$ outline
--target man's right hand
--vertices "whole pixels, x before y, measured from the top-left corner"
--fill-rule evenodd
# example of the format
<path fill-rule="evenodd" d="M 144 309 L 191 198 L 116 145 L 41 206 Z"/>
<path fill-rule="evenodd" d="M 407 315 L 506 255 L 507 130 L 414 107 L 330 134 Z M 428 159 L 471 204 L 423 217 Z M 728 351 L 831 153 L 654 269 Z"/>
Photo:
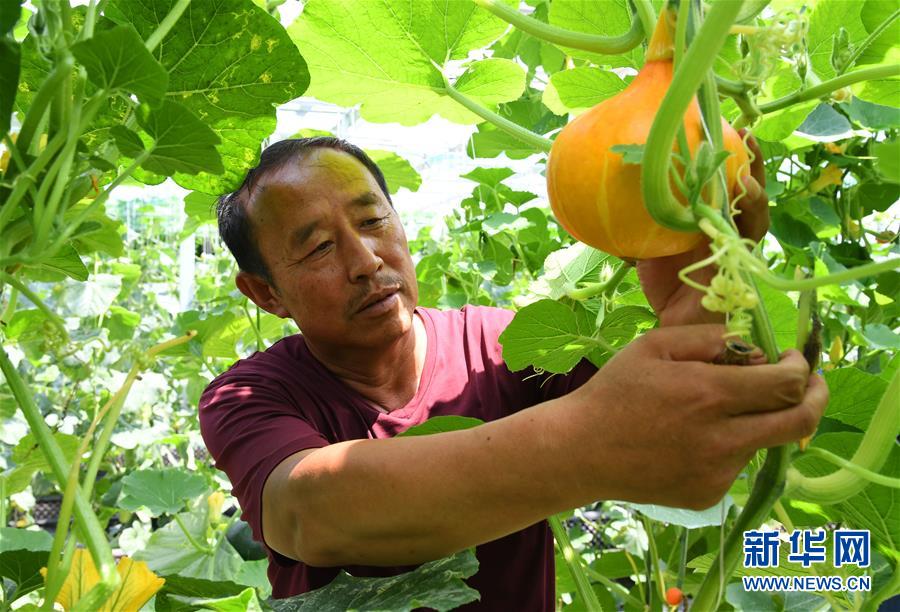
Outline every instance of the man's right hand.
<path fill-rule="evenodd" d="M 609 494 L 606 498 L 703 510 L 719 501 L 758 449 L 779 446 L 813 434 L 828 402 L 828 389 L 822 377 L 811 374 L 802 354 L 792 349 L 784 353 L 777 364 L 766 364 L 763 357 L 746 366 L 716 365 L 710 363 L 724 350 L 723 325 L 694 325 L 654 330 L 623 349 L 576 393 L 582 404 L 586 421 L 597 434 L 596 446 L 599 463 L 595 468 Z"/>
<path fill-rule="evenodd" d="M 430 435 L 341 442 L 289 456 L 268 476 L 263 495 L 263 524 L 267 545 L 283 554 L 315 566 L 366 565 L 408 565 L 435 559 L 525 528 L 550 515 L 604 498 L 698 509 L 717 504 L 757 449 L 785 444 L 813 433 L 829 396 L 823 379 L 812 375 L 799 352 L 789 350 L 778 364 L 737 366 L 712 365 L 725 346 L 722 325 L 697 325 L 654 330 L 622 350 L 583 386 L 571 393 L 473 428 Z"/>

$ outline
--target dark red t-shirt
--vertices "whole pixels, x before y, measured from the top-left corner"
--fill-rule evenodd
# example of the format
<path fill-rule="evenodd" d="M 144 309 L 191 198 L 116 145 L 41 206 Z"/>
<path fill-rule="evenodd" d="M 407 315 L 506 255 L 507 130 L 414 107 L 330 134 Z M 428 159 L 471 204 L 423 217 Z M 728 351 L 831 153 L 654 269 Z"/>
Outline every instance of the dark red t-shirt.
<path fill-rule="evenodd" d="M 418 308 L 426 330 L 428 343 L 425 363 L 417 393 L 405 407 L 386 413 L 380 411 L 334 376 L 310 353 L 301 334 L 287 337 L 268 349 L 238 362 L 212 382 L 201 396 L 199 417 L 203 438 L 219 469 L 228 475 L 242 510 L 242 518 L 248 522 L 256 539 L 263 543 L 260 506 L 266 477 L 283 459 L 296 452 L 347 440 L 392 437 L 436 415 L 460 415 L 491 421 L 552 398 L 566 394 L 586 381 L 596 369 L 586 361 L 567 376 L 535 376 L 532 370 L 511 373 L 502 360 L 498 337 L 513 317 L 513 312 L 495 308 L 469 306 L 453 311 Z M 476 547 L 480 568 L 466 583 L 481 592 L 481 601 L 460 609 L 477 610 L 552 611 L 555 604 L 554 553 L 552 535 L 545 520 L 520 531 Z M 343 569 L 355 576 L 389 576 L 410 570 L 416 566 L 396 567 L 349 566 L 342 568 L 313 567 L 285 557 L 266 547 L 270 561 L 268 575 L 277 599 L 325 586 Z"/>

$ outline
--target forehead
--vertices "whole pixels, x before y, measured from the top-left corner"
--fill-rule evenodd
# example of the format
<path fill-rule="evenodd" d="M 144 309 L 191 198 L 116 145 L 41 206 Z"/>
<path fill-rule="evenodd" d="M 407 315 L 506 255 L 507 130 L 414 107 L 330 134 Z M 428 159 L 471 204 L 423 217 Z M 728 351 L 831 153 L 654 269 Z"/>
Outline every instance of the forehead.
<path fill-rule="evenodd" d="M 373 191 L 378 195 L 382 192 L 371 172 L 356 158 L 345 152 L 328 148 L 316 148 L 288 161 L 279 168 L 264 175 L 256 185 L 250 199 L 250 211 L 253 216 L 265 210 L 279 209 L 287 206 L 292 209 L 304 208 L 306 204 L 323 204 L 354 197 L 362 192 Z"/>

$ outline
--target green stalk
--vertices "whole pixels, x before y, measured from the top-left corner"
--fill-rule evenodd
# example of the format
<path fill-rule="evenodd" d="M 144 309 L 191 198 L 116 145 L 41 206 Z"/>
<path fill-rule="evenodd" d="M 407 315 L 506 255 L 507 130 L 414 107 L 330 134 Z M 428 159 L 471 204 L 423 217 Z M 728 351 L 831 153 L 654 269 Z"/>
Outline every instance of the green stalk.
<path fill-rule="evenodd" d="M 156 29 L 145 42 L 145 46 L 147 50 L 152 52 L 160 43 L 174 26 L 188 6 L 192 0 L 178 0 Z"/>
<path fill-rule="evenodd" d="M 444 93 L 470 111 L 482 118 L 492 123 L 503 131 L 542 152 L 549 152 L 552 146 L 552 141 L 537 134 L 487 109 L 454 88 L 449 82 L 446 76 L 441 72 L 444 83 Z"/>
<path fill-rule="evenodd" d="M 636 47 L 644 38 L 644 29 L 639 19 L 634 16 L 629 31 L 620 36 L 612 37 L 600 36 L 556 27 L 523 14 L 514 8 L 498 0 L 473 0 L 475 4 L 489 11 L 496 16 L 520 30 L 537 38 L 560 46 L 603 54 L 612 55 L 624 53 Z"/>
<path fill-rule="evenodd" d="M 577 590 L 588 612 L 602 612 L 603 609 L 584 571 L 577 554 L 573 548 L 563 525 L 557 514 L 547 518 L 557 544 L 575 581 Z"/>
<path fill-rule="evenodd" d="M 71 538 L 66 544 L 65 550 L 61 558 L 55 557 L 51 554 L 48 558 L 48 574 L 44 581 L 43 605 L 42 609 L 52 611 L 54 608 L 53 604 L 67 577 L 70 572 L 77 542 L 76 538 Z M 50 572 L 53 567 L 57 567 L 58 571 L 55 577 L 51 577 Z M 56 559 L 56 563 L 49 563 L 51 559 Z"/>
<path fill-rule="evenodd" d="M 74 57 L 66 56 L 53 70 L 46 78 L 33 98 L 19 132 L 16 143 L 18 149 L 23 152 L 27 152 L 30 147 L 38 126 L 43 118 L 50 103 L 64 81 L 69 79 L 74 65 Z"/>
<path fill-rule="evenodd" d="M 9 197 L 2 205 L 0 209 L 0 235 L 17 207 L 20 201 L 29 189 L 32 189 L 40 173 L 66 142 L 65 133 L 58 131 L 27 170 L 17 175 L 13 184 L 13 190 Z"/>
<path fill-rule="evenodd" d="M 813 86 L 793 93 L 773 101 L 759 105 L 759 111 L 764 114 L 771 113 L 805 101 L 823 97 L 839 89 L 859 82 L 900 76 L 900 64 L 890 64 L 877 66 L 844 74 Z"/>
<path fill-rule="evenodd" d="M 900 9 L 897 9 L 871 32 L 867 38 L 860 43 L 854 50 L 846 64 L 847 68 L 853 66 L 865 50 L 900 16 Z"/>
<path fill-rule="evenodd" d="M 212 549 L 208 546 L 202 545 L 194 539 L 185 525 L 179 514 L 174 514 L 173 519 L 179 527 L 185 537 L 194 549 L 199 552 L 207 554 L 211 553 Z"/>
<path fill-rule="evenodd" d="M 48 249 L 46 247 L 42 254 L 44 256 L 55 254 L 68 240 L 73 233 L 77 230 L 87 217 L 106 202 L 110 196 L 112 191 L 133 174 L 133 172 L 152 154 L 152 149 L 143 151 L 132 163 L 109 184 L 105 190 L 92 201 L 90 205 L 86 206 L 72 221 L 67 223 L 66 228 L 57 238 Z"/>
<path fill-rule="evenodd" d="M 586 565 L 582 567 L 590 578 L 604 585 L 610 592 L 615 592 L 627 602 L 639 609 L 644 609 L 645 603 L 631 595 L 627 588 L 598 572 L 589 566 Z"/>
<path fill-rule="evenodd" d="M 707 17 L 675 72 L 673 80 L 656 115 L 644 148 L 641 177 L 643 199 L 648 211 L 657 223 L 671 229 L 679 231 L 697 231 L 697 224 L 691 211 L 682 206 L 672 193 L 668 178 L 670 161 L 674 140 L 687 108 L 712 65 L 734 19 L 741 7 L 742 2 L 738 0 L 731 2 L 718 2 L 713 4 Z"/>
<path fill-rule="evenodd" d="M 703 581 L 693 602 L 692 607 L 697 610 L 716 610 L 724 592 L 725 584 L 740 560 L 743 540 L 743 532 L 755 528 L 764 522 L 774 504 L 780 497 L 784 489 L 784 477 L 789 464 L 789 450 L 787 445 L 768 450 L 765 464 L 759 471 L 749 498 L 742 512 L 735 521 L 729 534 Z"/>
<path fill-rule="evenodd" d="M 652 35 L 658 18 L 655 10 L 649 0 L 633 0 L 633 5 L 636 14 L 642 25 L 645 35 L 648 40 Z"/>
<path fill-rule="evenodd" d="M 104 423 L 101 433 L 94 446 L 90 462 L 85 475 L 83 487 L 86 495 L 90 495 L 101 463 L 106 451 L 126 398 L 134 381 L 147 364 L 165 350 L 184 343 L 196 336 L 196 332 L 191 331 L 184 335 L 158 344 L 148 350 L 144 359 L 134 364 L 122 385 L 116 393 L 101 410 L 98 414 Z"/>
<path fill-rule="evenodd" d="M 900 478 L 894 478 L 872 471 L 821 448 L 815 447 L 810 447 L 804 453 L 819 457 L 864 479 L 873 484 L 877 484 L 886 487 L 900 489 Z"/>
<path fill-rule="evenodd" d="M 574 289 L 566 293 L 567 297 L 577 300 L 584 300 L 602 294 L 605 298 L 609 298 L 634 265 L 624 262 L 605 283 L 592 283 L 580 288 Z"/>
<path fill-rule="evenodd" d="M 807 477 L 794 468 L 788 470 L 786 492 L 791 498 L 820 504 L 831 505 L 845 500 L 859 493 L 870 483 L 865 479 L 869 473 L 879 473 L 896 442 L 900 420 L 900 369 L 892 378 L 873 415 L 863 438 L 852 459 L 835 472 L 822 477 Z M 832 459 L 811 447 L 807 451 L 829 460 Z M 839 457 L 834 457 L 841 461 L 846 461 Z M 882 478 L 880 474 L 871 475 Z M 881 482 L 887 486 L 893 485 Z"/>
<path fill-rule="evenodd" d="M 644 516 L 641 516 L 642 523 L 645 531 L 648 537 L 648 548 L 651 563 L 647 563 L 648 569 L 648 581 L 653 572 L 650 570 L 651 564 L 656 570 L 656 578 L 658 595 L 660 596 L 660 601 L 665 601 L 665 579 L 661 565 L 657 547 L 653 533 L 652 526 L 648 518 Z M 654 593 L 649 582 L 648 587 L 649 592 Z M 651 603 L 653 598 L 651 596 Z"/>
<path fill-rule="evenodd" d="M 28 391 L 24 382 L 12 364 L 5 350 L 0 346 L 0 369 L 3 373 L 7 383 L 22 410 L 27 422 L 51 468 L 53 475 L 61 485 L 65 483 L 69 467 L 61 450 Z M 105 533 L 90 504 L 78 488 L 74 497 L 75 513 L 86 544 L 91 554 L 103 584 L 115 586 L 118 580 L 111 549 Z"/>
<path fill-rule="evenodd" d="M 763 282 L 777 289 L 784 291 L 806 291 L 826 285 L 847 283 L 862 278 L 875 275 L 898 268 L 900 268 L 900 258 L 895 258 L 875 263 L 867 264 L 842 271 L 823 276 L 790 280 L 775 275 L 762 267 L 762 263 L 753 258 L 754 264 L 753 273 Z M 753 257 L 748 252 L 747 257 Z"/>

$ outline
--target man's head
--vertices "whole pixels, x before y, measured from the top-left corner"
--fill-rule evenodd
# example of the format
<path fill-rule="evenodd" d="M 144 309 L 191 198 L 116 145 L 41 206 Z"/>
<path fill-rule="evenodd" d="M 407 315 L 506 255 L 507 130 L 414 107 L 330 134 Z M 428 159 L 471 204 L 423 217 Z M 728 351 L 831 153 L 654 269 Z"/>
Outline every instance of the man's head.
<path fill-rule="evenodd" d="M 393 208 L 383 174 L 362 150 L 335 137 L 286 140 L 269 146 L 236 192 L 220 198 L 218 206 L 219 232 L 239 264 L 237 287 L 260 307 L 278 316 L 293 318 L 311 343 L 326 346 L 371 346 L 388 341 L 409 330 L 417 297 L 415 272 L 399 217 Z"/>
<path fill-rule="evenodd" d="M 288 139 L 271 144 L 261 154 L 259 164 L 248 171 L 240 187 L 232 193 L 221 196 L 217 204 L 218 224 L 220 235 L 237 261 L 240 270 L 256 275 L 266 280 L 271 280 L 268 268 L 261 256 L 253 235 L 253 230 L 247 214 L 246 202 L 251 198 L 257 185 L 264 176 L 280 169 L 289 162 L 295 160 L 317 148 L 329 148 L 349 154 L 359 160 L 372 174 L 385 197 L 392 206 L 392 201 L 382 172 L 375 162 L 361 149 L 346 141 L 335 137 L 314 137 L 310 138 Z"/>

